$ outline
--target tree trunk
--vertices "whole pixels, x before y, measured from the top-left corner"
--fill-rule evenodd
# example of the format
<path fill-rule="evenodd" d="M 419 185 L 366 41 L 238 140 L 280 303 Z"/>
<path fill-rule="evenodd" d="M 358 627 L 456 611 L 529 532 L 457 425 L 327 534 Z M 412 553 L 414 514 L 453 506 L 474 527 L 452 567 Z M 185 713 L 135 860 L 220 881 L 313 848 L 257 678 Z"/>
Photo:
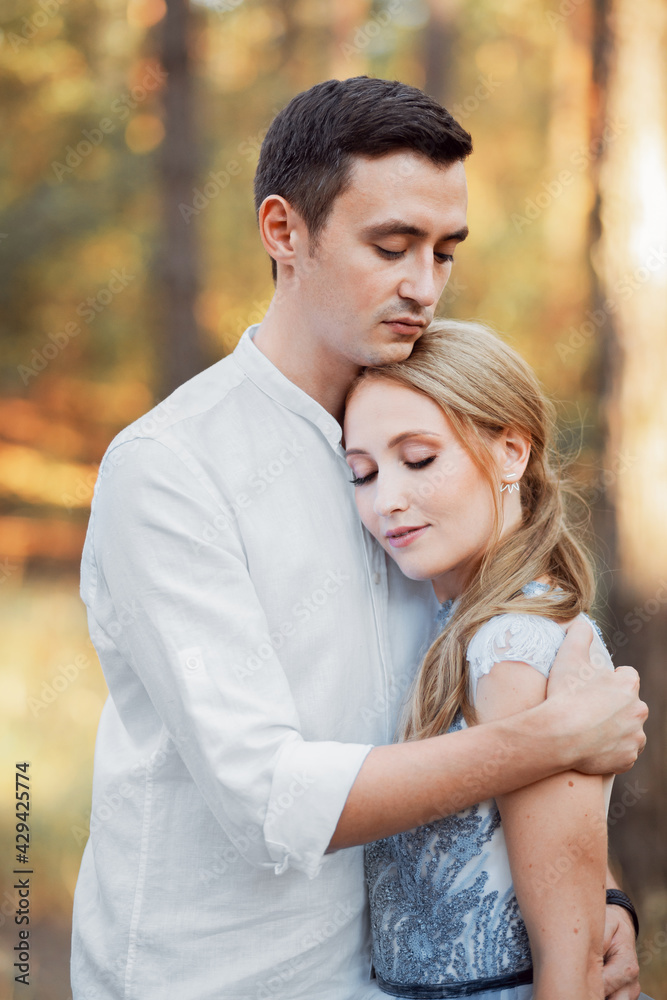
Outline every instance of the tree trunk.
<path fill-rule="evenodd" d="M 206 366 L 195 317 L 195 304 L 198 286 L 198 266 L 194 217 L 185 218 L 179 206 L 192 206 L 198 166 L 195 137 L 194 115 L 188 46 L 190 14 L 188 0 L 167 0 L 167 13 L 163 23 L 161 61 L 168 76 L 164 93 L 165 133 L 160 164 L 162 181 L 164 242 L 160 254 L 160 280 L 161 326 L 157 338 L 161 388 L 163 397 Z"/>
<path fill-rule="evenodd" d="M 449 0 L 428 0 L 429 21 L 423 33 L 424 91 L 448 108 L 454 99 L 454 75 L 453 71 L 455 62 L 454 50 L 456 37 L 456 17 L 460 3 Z"/>
<path fill-rule="evenodd" d="M 648 749 L 630 775 L 617 778 L 611 813 L 611 841 L 621 863 L 624 880 L 656 920 L 667 917 L 664 889 L 667 882 L 665 779 L 667 775 L 665 654 L 667 647 L 667 356 L 665 334 L 667 314 L 667 205 L 665 111 L 667 9 L 661 0 L 596 0 L 597 40 L 594 50 L 594 135 L 599 141 L 596 202 L 591 221 L 594 291 L 593 318 L 601 333 L 600 383 L 606 436 L 605 455 L 607 494 L 598 522 L 613 570 L 609 603 L 613 626 L 608 630 L 618 663 L 632 663 L 640 670 L 643 696 L 651 709 Z"/>

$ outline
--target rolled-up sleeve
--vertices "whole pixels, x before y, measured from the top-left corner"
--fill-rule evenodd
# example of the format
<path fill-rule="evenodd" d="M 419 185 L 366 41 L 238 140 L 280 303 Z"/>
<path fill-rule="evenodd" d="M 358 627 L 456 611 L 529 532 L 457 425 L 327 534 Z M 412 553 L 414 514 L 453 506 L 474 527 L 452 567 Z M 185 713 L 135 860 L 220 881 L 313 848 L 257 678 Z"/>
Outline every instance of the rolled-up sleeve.
<path fill-rule="evenodd" d="M 299 718 L 285 670 L 270 640 L 269 624 L 253 585 L 240 532 L 233 521 L 225 531 L 202 532 L 202 527 L 229 513 L 212 484 L 169 445 L 148 437 L 121 443 L 110 449 L 100 470 L 83 560 L 82 595 L 105 643 L 114 643 L 125 670 L 141 685 L 211 812 L 232 842 L 243 845 L 243 854 L 252 864 L 282 872 L 291 866 L 313 877 L 318 871 L 354 780 L 371 745 L 302 739 Z M 124 710 L 122 670 L 106 680 L 122 719 Z M 262 648 L 261 669 L 249 666 Z M 254 838 L 246 836 L 250 826 L 261 832 Z M 276 567 L 276 586 L 280 587 L 280 567 Z"/>

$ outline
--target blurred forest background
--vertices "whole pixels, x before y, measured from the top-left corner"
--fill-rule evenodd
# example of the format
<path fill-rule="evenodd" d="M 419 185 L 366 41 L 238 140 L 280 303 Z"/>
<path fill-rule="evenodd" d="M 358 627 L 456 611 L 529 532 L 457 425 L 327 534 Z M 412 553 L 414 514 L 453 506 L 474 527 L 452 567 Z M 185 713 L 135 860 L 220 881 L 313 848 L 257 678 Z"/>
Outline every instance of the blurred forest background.
<path fill-rule="evenodd" d="M 5 0 L 0 11 L 0 337 L 0 599 L 3 806 L 2 821 L 0 996 L 67 1000 L 71 896 L 88 830 L 94 737 L 106 690 L 78 596 L 78 565 L 98 463 L 112 435 L 188 377 L 232 350 L 246 325 L 260 320 L 272 295 L 269 264 L 257 236 L 251 188 L 259 147 L 271 118 L 294 94 L 324 79 L 367 74 L 412 82 L 443 101 L 474 137 L 475 151 L 468 163 L 471 238 L 461 249 L 440 312 L 490 322 L 526 355 L 559 403 L 562 436 L 593 515 L 601 581 L 598 615 L 618 662 L 637 665 L 651 710 L 648 749 L 632 772 L 617 779 L 609 835 L 620 878 L 640 909 L 643 988 L 655 998 L 667 997 L 667 807 L 665 796 L 667 621 L 667 7 L 663 0 L 220 0 L 207 7 L 171 0 Z M 31 761 L 33 815 L 31 825 L 33 987 L 14 985 L 13 765 Z"/>

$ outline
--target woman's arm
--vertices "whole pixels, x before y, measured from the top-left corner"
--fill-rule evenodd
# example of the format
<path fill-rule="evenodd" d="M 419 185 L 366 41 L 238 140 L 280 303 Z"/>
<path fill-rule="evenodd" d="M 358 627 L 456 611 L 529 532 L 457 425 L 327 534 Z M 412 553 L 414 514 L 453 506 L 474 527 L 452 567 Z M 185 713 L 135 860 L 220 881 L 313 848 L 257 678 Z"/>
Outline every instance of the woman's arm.
<path fill-rule="evenodd" d="M 535 970 L 534 1000 L 604 1000 L 602 978 L 607 846 L 603 778 L 569 770 L 497 798 L 518 902 L 528 931 Z M 536 669 L 524 663 L 499 662 L 479 681 L 476 702 L 479 722 L 487 722 L 514 715 L 541 702 L 546 696 L 546 680 Z"/>
<path fill-rule="evenodd" d="M 574 621 L 559 650 L 550 674 L 549 697 L 541 704 L 536 703 L 544 697 L 544 684 L 529 710 L 508 720 L 413 742 L 375 747 L 366 757 L 349 794 L 328 849 L 332 851 L 377 840 L 422 825 L 483 800 L 501 795 L 571 767 L 594 773 L 628 770 L 645 743 L 642 727 L 648 713 L 645 704 L 638 699 L 638 674 L 631 668 L 592 670 L 589 658 L 592 630 L 585 622 Z M 521 711 L 516 705 L 507 714 Z"/>

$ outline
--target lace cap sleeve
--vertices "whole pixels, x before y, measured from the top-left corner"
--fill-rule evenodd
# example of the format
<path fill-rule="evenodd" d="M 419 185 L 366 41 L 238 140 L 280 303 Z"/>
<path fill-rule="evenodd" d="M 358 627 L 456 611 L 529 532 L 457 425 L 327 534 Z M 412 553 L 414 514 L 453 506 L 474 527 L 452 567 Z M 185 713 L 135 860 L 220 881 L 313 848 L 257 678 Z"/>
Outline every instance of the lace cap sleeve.
<path fill-rule="evenodd" d="M 489 673 L 494 663 L 505 661 L 525 662 L 547 677 L 565 635 L 565 629 L 550 619 L 538 615 L 509 613 L 492 618 L 479 629 L 469 644 L 467 654 L 470 667 L 471 692 L 474 702 L 478 679 Z"/>

